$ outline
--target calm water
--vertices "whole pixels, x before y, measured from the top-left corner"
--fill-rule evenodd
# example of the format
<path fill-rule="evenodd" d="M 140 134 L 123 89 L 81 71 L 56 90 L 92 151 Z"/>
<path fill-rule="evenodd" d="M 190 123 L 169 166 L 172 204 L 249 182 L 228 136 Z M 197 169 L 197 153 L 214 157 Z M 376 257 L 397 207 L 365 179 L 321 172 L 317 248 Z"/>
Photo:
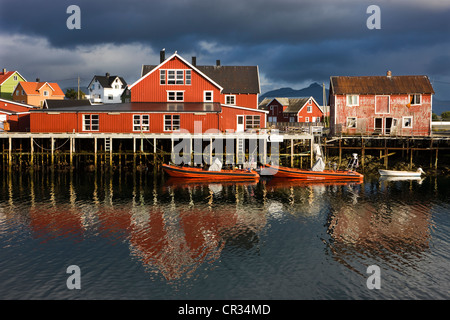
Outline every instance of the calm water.
<path fill-rule="evenodd" d="M 422 181 L 380 181 L 376 178 L 367 178 L 363 184 L 277 184 L 275 180 L 255 183 L 209 184 L 182 183 L 154 175 L 125 174 L 110 176 L 97 176 L 85 173 L 3 174 L 0 183 L 0 299 L 328 299 L 450 299 L 450 199 L 449 195 L 450 179 L 429 177 Z M 70 275 L 66 272 L 69 265 L 77 265 L 81 271 L 81 290 L 68 290 L 66 281 Z M 367 268 L 373 264 L 380 268 L 381 289 L 369 290 L 366 283 L 369 275 Z"/>

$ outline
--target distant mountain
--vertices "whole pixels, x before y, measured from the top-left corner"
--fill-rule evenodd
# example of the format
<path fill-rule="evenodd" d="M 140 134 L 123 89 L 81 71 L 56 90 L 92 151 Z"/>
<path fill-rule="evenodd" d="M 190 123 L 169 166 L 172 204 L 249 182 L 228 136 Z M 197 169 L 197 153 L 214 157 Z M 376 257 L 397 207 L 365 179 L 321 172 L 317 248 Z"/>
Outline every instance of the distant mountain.
<path fill-rule="evenodd" d="M 297 90 L 288 87 L 286 88 L 282 88 L 266 92 L 259 98 L 260 102 L 265 98 L 288 97 L 292 98 L 297 97 L 308 97 L 313 96 L 319 105 L 323 106 L 323 87 L 317 83 L 312 83 L 309 87 Z M 325 88 L 325 98 L 328 99 L 329 90 Z"/>
<path fill-rule="evenodd" d="M 435 99 L 433 98 L 432 106 L 433 112 L 434 113 L 439 116 L 443 113 L 441 112 L 450 111 L 450 101 L 446 101 Z"/>

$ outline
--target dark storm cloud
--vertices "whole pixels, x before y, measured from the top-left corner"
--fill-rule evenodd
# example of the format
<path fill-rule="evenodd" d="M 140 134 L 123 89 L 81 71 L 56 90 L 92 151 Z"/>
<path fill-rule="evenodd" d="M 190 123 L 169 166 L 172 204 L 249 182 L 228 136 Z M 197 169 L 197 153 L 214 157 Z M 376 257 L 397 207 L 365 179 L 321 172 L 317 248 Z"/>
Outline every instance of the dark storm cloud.
<path fill-rule="evenodd" d="M 271 83 L 300 83 L 304 81 L 327 81 L 330 75 L 351 75 L 384 74 L 388 68 L 399 74 L 425 74 L 429 72 L 442 76 L 448 65 L 445 52 L 450 48 L 448 32 L 450 28 L 450 5 L 444 1 L 432 0 L 425 2 L 417 0 L 377 1 L 345 0 L 341 1 L 331 0 L 314 1 L 310 0 L 214 0 L 120 1 L 102 0 L 98 1 L 70 0 L 64 1 L 2 0 L 0 7 L 0 29 L 2 33 L 31 35 L 47 39 L 51 48 L 75 50 L 81 46 L 85 48 L 106 44 L 124 45 L 137 43 L 150 48 L 155 53 L 165 47 L 170 54 L 176 50 L 181 54 L 187 53 L 198 56 L 200 64 L 214 63 L 215 59 L 221 59 L 224 64 L 258 64 L 265 79 L 270 79 Z M 381 30 L 369 30 L 366 26 L 367 15 L 366 10 L 370 4 L 377 4 L 381 10 Z M 81 30 L 70 30 L 66 29 L 67 7 L 74 4 L 81 8 Z M 158 61 L 139 61 L 139 64 L 154 63 Z M 115 52 L 105 51 L 106 56 Z"/>

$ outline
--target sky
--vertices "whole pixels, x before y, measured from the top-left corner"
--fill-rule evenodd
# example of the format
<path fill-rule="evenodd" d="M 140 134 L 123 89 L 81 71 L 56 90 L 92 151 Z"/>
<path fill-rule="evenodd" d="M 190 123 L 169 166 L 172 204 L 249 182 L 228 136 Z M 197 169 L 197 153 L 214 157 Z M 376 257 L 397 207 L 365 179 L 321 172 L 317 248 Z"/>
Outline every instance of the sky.
<path fill-rule="evenodd" d="M 219 59 L 222 65 L 258 65 L 260 74 L 261 94 L 271 90 L 286 87 L 301 89 L 314 82 L 328 86 L 330 76 L 385 75 L 387 70 L 391 70 L 393 75 L 428 75 L 436 92 L 435 99 L 450 101 L 450 0 L 258 0 L 131 0 L 127 1 L 105 0 L 39 0 L 0 0 L 0 68 L 19 71 L 29 82 L 38 78 L 42 81 L 57 82 L 62 88 L 76 86 L 78 77 L 83 90 L 95 75 L 120 75 L 130 84 L 139 79 L 143 64 L 159 64 L 159 52 L 164 48 L 168 57 L 176 51 L 188 61 L 195 55 L 198 65 L 212 65 Z M 70 5 L 76 5 L 80 9 L 77 21 L 73 11 L 66 12 Z M 79 24 L 80 29 L 68 29 L 67 21 Z M 367 9 L 374 4 L 379 8 L 378 13 Z M 378 28 L 368 28 L 376 23 Z"/>

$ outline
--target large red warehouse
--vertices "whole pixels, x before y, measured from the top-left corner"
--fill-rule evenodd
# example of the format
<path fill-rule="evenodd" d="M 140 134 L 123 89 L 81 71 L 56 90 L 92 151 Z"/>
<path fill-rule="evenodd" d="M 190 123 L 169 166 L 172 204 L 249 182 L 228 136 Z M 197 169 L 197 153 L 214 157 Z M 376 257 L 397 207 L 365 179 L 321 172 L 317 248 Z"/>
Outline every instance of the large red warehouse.
<path fill-rule="evenodd" d="M 385 76 L 331 77 L 330 82 L 330 123 L 331 133 L 335 135 L 344 134 L 370 134 L 404 136 L 427 136 L 431 135 L 432 97 L 434 90 L 427 76 L 393 76 L 389 70 Z"/>
<path fill-rule="evenodd" d="M 214 66 L 197 66 L 194 58 L 191 64 L 176 53 L 167 59 L 162 51 L 160 64 L 155 66 L 143 66 L 141 78 L 129 87 L 132 102 L 118 104 L 92 105 L 77 107 L 65 107 L 39 110 L 31 113 L 31 132 L 94 132 L 117 133 L 168 133 L 186 130 L 192 133 L 197 133 L 213 130 L 236 132 L 265 127 L 267 112 L 257 108 L 258 95 L 260 91 L 258 66 L 221 66 L 219 62 Z"/>

